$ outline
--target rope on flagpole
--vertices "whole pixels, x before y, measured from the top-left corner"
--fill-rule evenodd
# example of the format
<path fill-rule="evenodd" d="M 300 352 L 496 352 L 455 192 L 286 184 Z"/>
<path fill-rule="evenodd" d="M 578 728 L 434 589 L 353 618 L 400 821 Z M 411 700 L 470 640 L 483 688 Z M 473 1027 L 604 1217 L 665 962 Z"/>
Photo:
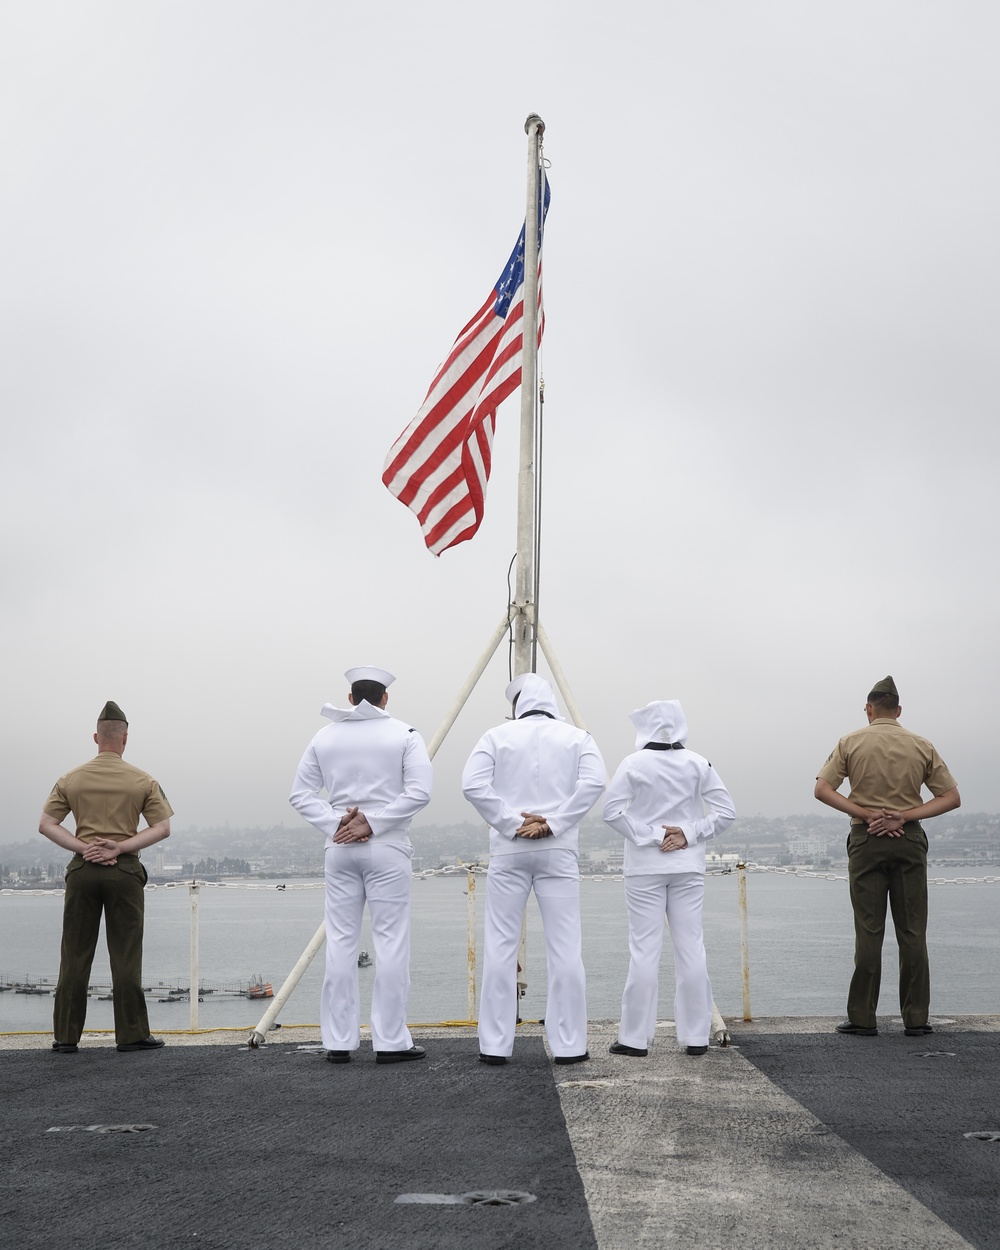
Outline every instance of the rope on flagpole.
<path fill-rule="evenodd" d="M 514 655 L 514 648 L 515 642 L 513 624 L 515 614 L 513 610 L 513 591 L 511 583 L 511 576 L 517 557 L 516 550 L 508 566 L 507 577 L 507 611 L 508 633 L 508 682 L 513 679 Z"/>

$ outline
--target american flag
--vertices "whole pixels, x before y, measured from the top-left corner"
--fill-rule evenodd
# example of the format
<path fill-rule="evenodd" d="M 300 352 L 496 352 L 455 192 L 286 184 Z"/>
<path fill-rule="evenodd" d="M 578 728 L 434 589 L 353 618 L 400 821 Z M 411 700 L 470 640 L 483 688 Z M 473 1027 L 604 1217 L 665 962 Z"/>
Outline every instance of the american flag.
<path fill-rule="evenodd" d="M 482 520 L 486 487 L 489 477 L 497 407 L 521 384 L 525 233 L 524 227 L 501 275 L 481 308 L 462 330 L 432 382 L 420 410 L 393 445 L 387 457 L 382 478 L 389 491 L 417 515 L 427 548 L 435 555 L 475 535 Z M 541 286 L 541 224 L 539 238 L 537 339 L 540 344 L 544 325 Z M 540 194 L 542 224 L 549 206 L 550 191 L 543 172 Z"/>

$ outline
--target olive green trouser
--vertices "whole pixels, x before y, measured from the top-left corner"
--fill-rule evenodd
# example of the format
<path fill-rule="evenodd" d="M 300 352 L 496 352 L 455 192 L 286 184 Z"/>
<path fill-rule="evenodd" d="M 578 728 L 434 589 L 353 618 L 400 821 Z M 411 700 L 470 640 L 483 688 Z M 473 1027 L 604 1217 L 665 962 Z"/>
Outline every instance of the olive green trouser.
<path fill-rule="evenodd" d="M 78 855 L 67 866 L 60 969 L 54 1004 L 54 1034 L 56 1042 L 77 1044 L 84 1028 L 91 968 L 96 949 L 103 912 L 111 970 L 116 1040 L 118 1044 L 136 1043 L 149 1035 L 149 1025 L 141 979 L 145 870 L 136 855 L 122 855 L 115 867 L 89 863 Z"/>
<path fill-rule="evenodd" d="M 848 997 L 848 1019 L 861 1028 L 875 1027 L 882 966 L 882 949 L 888 904 L 891 911 L 899 952 L 899 1001 L 905 1028 L 927 1024 L 930 998 L 930 977 L 926 942 L 927 908 L 927 838 L 918 821 L 905 823 L 902 837 L 871 836 L 864 825 L 853 825 L 847 843 L 850 892 L 855 922 L 855 966 Z"/>

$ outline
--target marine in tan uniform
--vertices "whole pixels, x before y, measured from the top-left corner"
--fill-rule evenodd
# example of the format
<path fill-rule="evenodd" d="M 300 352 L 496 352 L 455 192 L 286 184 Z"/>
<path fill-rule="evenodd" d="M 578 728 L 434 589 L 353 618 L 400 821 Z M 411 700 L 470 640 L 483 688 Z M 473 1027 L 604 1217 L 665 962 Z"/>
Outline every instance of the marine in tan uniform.
<path fill-rule="evenodd" d="M 128 722 L 118 705 L 110 700 L 100 712 L 94 739 L 98 746 L 98 756 L 60 777 L 45 804 L 38 832 L 74 855 L 67 867 L 60 969 L 55 998 L 53 1051 L 76 1053 L 85 1022 L 88 984 L 103 912 L 111 967 L 116 1040 L 118 1051 L 158 1049 L 165 1043 L 151 1036 L 141 980 L 145 871 L 137 852 L 169 836 L 172 810 L 155 779 L 122 759 L 128 736 Z M 74 835 L 60 823 L 72 811 L 76 827 Z M 147 826 L 138 832 L 140 816 Z"/>
<path fill-rule="evenodd" d="M 931 743 L 899 725 L 899 694 L 890 675 L 873 687 L 864 706 L 869 725 L 842 737 L 817 776 L 815 798 L 851 817 L 848 852 L 850 892 L 855 922 L 855 969 L 848 996 L 848 1019 L 836 1027 L 838 1032 L 870 1036 L 877 1035 L 877 1015 L 887 903 L 891 910 L 899 951 L 899 999 L 905 1034 L 914 1037 L 934 1031 L 929 1023 L 930 979 L 926 940 L 927 908 L 927 837 L 919 822 L 956 808 L 961 804 L 956 782 Z M 852 786 L 847 797 L 837 792 L 846 777 Z M 923 786 L 934 796 L 924 803 L 920 792 Z"/>

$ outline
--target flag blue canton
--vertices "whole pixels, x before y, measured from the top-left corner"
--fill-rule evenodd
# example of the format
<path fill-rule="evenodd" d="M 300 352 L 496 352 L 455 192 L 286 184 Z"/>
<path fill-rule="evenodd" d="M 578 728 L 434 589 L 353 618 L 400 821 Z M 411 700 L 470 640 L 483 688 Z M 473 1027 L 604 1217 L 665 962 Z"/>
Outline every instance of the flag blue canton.
<path fill-rule="evenodd" d="M 506 318 L 512 298 L 523 282 L 524 272 L 525 228 L 522 227 L 518 240 L 504 269 L 494 287 L 497 296 L 494 306 L 494 314 L 502 319 Z M 551 195 L 548 179 L 543 177 L 539 193 L 541 209 L 538 231 L 538 245 L 540 250 L 544 221 L 549 207 Z"/>
<path fill-rule="evenodd" d="M 513 295 L 523 283 L 524 268 L 525 230 L 523 226 L 518 240 L 505 268 L 495 285 L 497 297 L 494 303 L 494 314 L 502 319 L 506 318 Z"/>

